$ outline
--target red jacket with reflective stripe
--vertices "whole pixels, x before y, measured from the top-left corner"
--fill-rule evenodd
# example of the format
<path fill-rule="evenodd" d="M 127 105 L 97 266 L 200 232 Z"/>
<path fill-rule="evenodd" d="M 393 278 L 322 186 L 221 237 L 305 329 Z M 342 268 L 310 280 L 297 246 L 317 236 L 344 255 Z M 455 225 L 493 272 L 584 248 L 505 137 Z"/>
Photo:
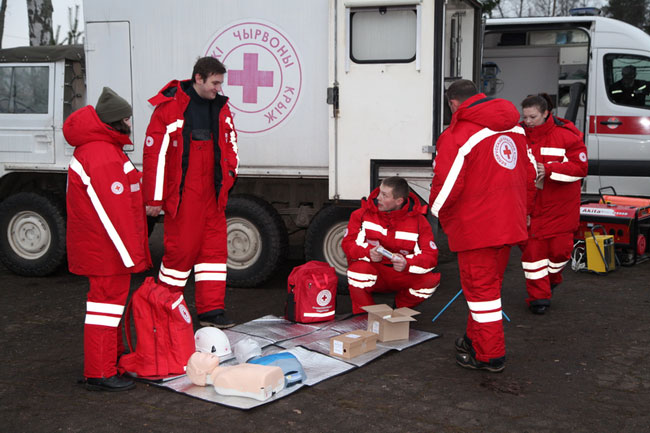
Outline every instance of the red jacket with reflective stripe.
<path fill-rule="evenodd" d="M 147 226 L 141 190 L 141 174 L 133 165 L 122 149 L 125 144 L 131 144 L 129 137 L 110 128 L 100 120 L 92 106 L 86 106 L 70 115 L 63 125 L 63 133 L 69 144 L 76 147 L 68 170 L 67 201 L 67 251 L 69 268 L 72 273 L 83 275 L 114 275 L 140 272 L 152 267 L 148 245 Z"/>
<path fill-rule="evenodd" d="M 447 237 L 451 251 L 462 251 L 517 243 L 526 239 L 527 191 L 533 187 L 534 170 L 529 158 L 523 129 L 518 126 L 519 113 L 513 104 L 505 100 L 488 98 L 483 94 L 478 94 L 465 101 L 454 114 L 450 125 L 438 139 L 430 198 L 431 212 L 438 217 Z"/>
<path fill-rule="evenodd" d="M 143 159 L 143 180 L 144 200 L 147 205 L 162 205 L 166 214 L 175 217 L 180 201 L 180 190 L 183 174 L 183 148 L 190 145 L 184 142 L 183 134 L 184 114 L 190 99 L 182 88 L 191 85 L 190 81 L 173 80 L 161 89 L 158 94 L 148 100 L 155 107 L 146 134 Z M 226 97 L 218 94 L 215 100 L 221 107 L 218 113 L 218 142 L 221 158 L 219 166 L 215 166 L 215 170 L 221 170 L 221 185 L 216 186 L 219 193 L 217 200 L 218 207 L 222 209 L 226 208 L 228 193 L 233 185 L 238 172 L 239 163 L 236 132 Z"/>
<path fill-rule="evenodd" d="M 535 127 L 525 127 L 529 147 L 537 162 L 544 163 L 545 173 L 543 189 L 537 190 L 534 208 L 531 214 L 531 224 L 529 228 L 529 237 L 544 238 L 563 233 L 574 232 L 579 227 L 579 214 L 581 190 L 581 181 L 587 174 L 588 167 L 586 146 L 583 142 L 583 134 L 570 121 L 549 115 L 545 123 Z"/>
<path fill-rule="evenodd" d="M 377 197 L 380 191 L 377 187 L 370 195 L 367 200 L 362 200 L 361 208 L 353 212 L 350 218 L 344 239 L 341 245 L 349 263 L 361 260 L 370 262 L 369 250 L 380 244 L 390 252 L 403 254 L 407 262 L 405 272 L 420 274 L 433 270 L 437 264 L 438 252 L 430 225 L 424 215 L 427 207 L 419 205 L 419 199 L 411 192 L 407 203 L 401 208 L 391 212 L 379 211 L 374 201 Z M 384 257 L 381 263 L 392 264 L 390 260 Z"/>

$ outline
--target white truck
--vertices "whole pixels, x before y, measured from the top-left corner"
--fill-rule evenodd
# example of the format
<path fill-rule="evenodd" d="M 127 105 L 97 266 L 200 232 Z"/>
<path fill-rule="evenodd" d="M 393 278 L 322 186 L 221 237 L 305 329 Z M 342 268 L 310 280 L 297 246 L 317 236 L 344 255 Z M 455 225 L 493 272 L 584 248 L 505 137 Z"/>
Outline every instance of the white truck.
<path fill-rule="evenodd" d="M 65 254 L 65 224 L 64 217 L 65 173 L 73 149 L 62 139 L 61 125 L 72 109 L 96 102 L 103 86 L 109 86 L 133 104 L 133 147 L 126 151 L 137 166 L 141 164 L 145 131 L 153 109 L 146 101 L 171 79 L 189 79 L 196 58 L 208 55 L 221 59 L 229 70 L 223 88 L 230 101 L 239 135 L 240 176 L 228 204 L 228 285 L 252 287 L 271 275 L 287 252 L 287 244 L 304 247 L 304 257 L 329 261 L 341 276 L 347 265 L 340 246 L 349 214 L 384 176 L 403 175 L 421 198 L 427 200 L 435 141 L 444 126 L 444 83 L 463 77 L 478 82 L 480 74 L 481 12 L 477 0 L 218 0 L 198 3 L 168 0 L 116 1 L 84 0 L 86 42 L 83 51 L 85 63 L 64 56 L 4 58 L 0 51 L 0 240 L 0 259 L 9 269 L 24 275 L 46 275 L 63 262 Z M 84 65 L 86 89 L 72 91 L 71 85 Z M 24 92 L 38 95 L 22 100 Z"/>
<path fill-rule="evenodd" d="M 650 197 L 650 36 L 639 29 L 623 22 L 599 16 L 570 16 L 572 17 L 489 19 L 486 24 L 483 47 L 482 88 L 487 95 L 508 99 L 517 105 L 529 94 L 548 93 L 555 101 L 558 115 L 573 121 L 584 134 L 588 150 L 589 166 L 588 176 L 583 183 L 583 195 L 598 195 L 600 188 L 613 187 L 619 195 Z M 636 72 L 636 81 L 630 80 L 635 98 L 622 99 L 617 83 L 621 80 L 624 69 Z"/>

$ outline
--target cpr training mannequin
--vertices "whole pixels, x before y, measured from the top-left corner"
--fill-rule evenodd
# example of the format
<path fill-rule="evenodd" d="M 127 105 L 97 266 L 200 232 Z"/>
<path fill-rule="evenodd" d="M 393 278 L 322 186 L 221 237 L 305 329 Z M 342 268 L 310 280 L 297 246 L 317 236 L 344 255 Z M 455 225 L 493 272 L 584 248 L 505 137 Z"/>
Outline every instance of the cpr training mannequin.
<path fill-rule="evenodd" d="M 260 401 L 265 401 L 284 388 L 284 375 L 281 367 L 245 363 L 226 367 L 219 367 L 219 357 L 209 353 L 195 352 L 188 361 L 186 371 L 188 377 L 193 384 L 200 386 L 212 385 L 217 393 L 221 395 L 250 397 Z"/>

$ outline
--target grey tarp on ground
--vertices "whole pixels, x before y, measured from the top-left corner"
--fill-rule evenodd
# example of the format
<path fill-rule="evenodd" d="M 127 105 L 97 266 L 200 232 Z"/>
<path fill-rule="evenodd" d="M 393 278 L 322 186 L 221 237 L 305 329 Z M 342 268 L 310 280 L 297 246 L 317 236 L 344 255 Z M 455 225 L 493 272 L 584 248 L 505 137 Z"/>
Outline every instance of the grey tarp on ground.
<path fill-rule="evenodd" d="M 261 401 L 250 398 L 218 395 L 212 386 L 202 387 L 193 385 L 186 376 L 162 382 L 151 382 L 151 384 L 207 401 L 241 409 L 250 409 L 277 400 L 294 392 L 306 385 L 310 386 L 363 365 L 394 349 L 399 351 L 431 339 L 438 338 L 436 334 L 411 329 L 409 339 L 377 344 L 377 349 L 348 360 L 329 356 L 329 342 L 331 337 L 351 331 L 367 328 L 367 315 L 349 317 L 341 320 L 308 324 L 297 324 L 278 317 L 269 315 L 226 330 L 231 346 L 243 338 L 251 337 L 263 347 L 263 355 L 275 353 L 286 350 L 296 356 L 301 363 L 307 377 L 305 382 L 283 390 L 267 400 Z M 231 355 L 222 365 L 233 365 L 238 363 Z"/>
<path fill-rule="evenodd" d="M 185 376 L 169 381 L 161 383 L 153 383 L 153 385 L 167 388 L 177 392 L 207 401 L 241 409 L 250 409 L 282 398 L 298 390 L 303 386 L 310 386 L 329 378 L 343 373 L 356 367 L 344 362 L 301 347 L 295 347 L 287 351 L 297 357 L 304 369 L 307 379 L 304 383 L 295 385 L 284 389 L 265 401 L 260 401 L 252 398 L 218 395 L 211 385 L 203 387 L 195 385 Z M 268 346 L 263 350 L 263 355 L 284 351 L 283 349 L 275 346 Z M 236 362 L 227 362 L 226 365 L 236 364 Z"/>

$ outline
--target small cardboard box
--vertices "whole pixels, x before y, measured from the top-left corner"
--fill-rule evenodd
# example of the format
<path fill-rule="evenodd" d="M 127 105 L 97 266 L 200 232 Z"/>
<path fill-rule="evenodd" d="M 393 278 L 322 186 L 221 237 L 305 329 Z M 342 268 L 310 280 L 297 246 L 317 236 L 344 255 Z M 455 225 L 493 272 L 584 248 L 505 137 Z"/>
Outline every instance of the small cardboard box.
<path fill-rule="evenodd" d="M 415 321 L 414 316 L 421 313 L 409 308 L 404 307 L 394 310 L 385 304 L 380 304 L 362 307 L 368 314 L 368 331 L 372 332 L 378 335 L 378 341 L 383 342 L 398 340 L 409 339 L 409 332 L 410 322 Z"/>
<path fill-rule="evenodd" d="M 348 359 L 353 358 L 376 348 L 377 335 L 371 332 L 362 330 L 356 330 L 330 338 L 330 355 Z"/>

